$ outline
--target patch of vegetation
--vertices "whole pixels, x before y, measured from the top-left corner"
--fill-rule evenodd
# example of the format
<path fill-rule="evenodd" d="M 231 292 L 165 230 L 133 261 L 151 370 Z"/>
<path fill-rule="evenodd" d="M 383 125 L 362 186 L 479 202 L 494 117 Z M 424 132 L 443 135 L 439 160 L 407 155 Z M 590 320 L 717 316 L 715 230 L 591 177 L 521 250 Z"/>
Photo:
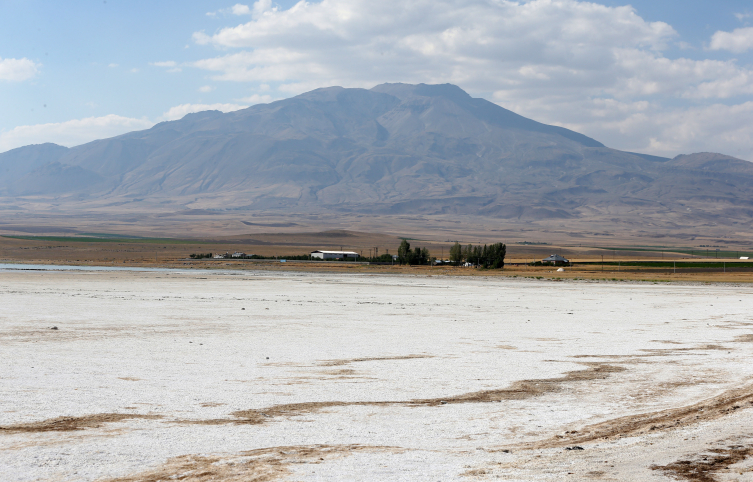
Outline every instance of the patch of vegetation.
<path fill-rule="evenodd" d="M 408 265 L 426 265 L 431 263 L 432 261 L 430 254 L 427 248 L 421 248 L 411 249 L 410 243 L 405 239 L 403 239 L 398 249 L 397 260 L 401 265 L 407 264 Z"/>
<path fill-rule="evenodd" d="M 504 267 L 506 254 L 506 245 L 503 243 L 495 243 L 491 245 L 478 246 L 474 246 L 470 244 L 464 247 L 457 242 L 450 250 L 450 261 L 458 266 L 463 262 L 482 268 L 489 269 L 500 269 Z"/>
<path fill-rule="evenodd" d="M 213 254 L 211 253 L 201 253 L 195 254 L 197 253 L 193 253 L 188 256 L 193 259 L 197 259 L 212 258 Z"/>

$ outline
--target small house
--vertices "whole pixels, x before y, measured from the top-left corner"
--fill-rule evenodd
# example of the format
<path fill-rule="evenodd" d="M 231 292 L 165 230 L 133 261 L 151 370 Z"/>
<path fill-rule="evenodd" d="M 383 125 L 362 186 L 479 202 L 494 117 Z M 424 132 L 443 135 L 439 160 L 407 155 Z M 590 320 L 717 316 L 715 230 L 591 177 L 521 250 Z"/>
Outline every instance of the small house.
<path fill-rule="evenodd" d="M 311 257 L 326 260 L 355 260 L 359 257 L 358 253 L 350 251 L 331 251 L 317 250 L 310 253 Z"/>
<path fill-rule="evenodd" d="M 542 264 L 550 264 L 555 266 L 559 266 L 569 264 L 570 262 L 569 260 L 557 254 L 553 254 L 546 258 L 541 261 Z"/>

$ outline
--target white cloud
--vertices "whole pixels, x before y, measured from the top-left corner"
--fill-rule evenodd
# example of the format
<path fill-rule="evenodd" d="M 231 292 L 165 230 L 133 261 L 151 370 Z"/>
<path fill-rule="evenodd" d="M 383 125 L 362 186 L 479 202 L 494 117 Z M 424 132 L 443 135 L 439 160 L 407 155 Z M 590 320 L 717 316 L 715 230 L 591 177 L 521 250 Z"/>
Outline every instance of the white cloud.
<path fill-rule="evenodd" d="M 173 61 L 162 61 L 158 62 L 150 62 L 149 66 L 150 65 L 160 67 L 169 68 L 173 68 L 177 66 L 177 62 Z"/>
<path fill-rule="evenodd" d="M 176 120 L 181 118 L 190 113 L 194 113 L 211 110 L 218 110 L 222 112 L 230 112 L 242 109 L 248 107 L 248 105 L 243 105 L 224 103 L 218 103 L 216 104 L 182 104 L 171 108 L 160 117 L 160 120 L 165 121 Z"/>
<path fill-rule="evenodd" d="M 251 10 L 247 5 L 237 4 L 233 6 L 232 5 L 231 10 L 232 14 L 238 16 L 251 14 Z"/>
<path fill-rule="evenodd" d="M 741 22 L 748 18 L 749 18 L 753 15 L 750 13 L 734 13 L 735 17 Z"/>
<path fill-rule="evenodd" d="M 120 65 L 116 63 L 110 63 L 108 66 L 108 67 L 112 68 L 116 68 Z"/>
<path fill-rule="evenodd" d="M 199 92 L 206 93 L 212 92 L 215 88 L 214 86 L 206 85 L 205 86 L 201 86 L 198 90 Z"/>
<path fill-rule="evenodd" d="M 172 73 L 180 72 L 183 70 L 178 67 L 178 63 L 174 61 L 162 61 L 158 62 L 150 62 L 149 65 L 168 69 L 165 71 Z"/>
<path fill-rule="evenodd" d="M 278 7 L 272 7 L 272 3 L 271 0 L 258 0 L 251 9 L 248 5 L 240 4 L 236 4 L 231 7 L 212 12 L 207 12 L 206 15 L 215 19 L 220 14 L 226 16 L 230 15 L 241 16 L 251 15 L 255 19 L 259 18 L 263 14 L 268 11 L 276 11 Z"/>
<path fill-rule="evenodd" d="M 610 7 L 572 0 L 533 0 L 528 2 L 465 0 L 420 0 L 412 1 L 324 0 L 319 3 L 300 2 L 288 10 L 273 9 L 269 0 L 260 0 L 253 5 L 254 18 L 247 23 L 223 29 L 210 36 L 203 32 L 194 33 L 196 43 L 243 50 L 195 62 L 194 67 L 214 72 L 218 80 L 283 83 L 286 91 L 326 85 L 367 86 L 386 81 L 425 82 L 453 82 L 478 93 L 498 90 L 501 84 L 522 85 L 532 81 L 538 86 L 569 84 L 573 88 L 614 86 L 620 73 L 616 51 L 633 49 L 661 59 L 659 52 L 677 37 L 675 30 L 664 22 L 646 22 L 630 7 Z"/>
<path fill-rule="evenodd" d="M 11 149 L 31 144 L 50 142 L 70 147 L 98 139 L 107 138 L 132 131 L 150 128 L 154 123 L 146 119 L 139 119 L 124 117 L 116 115 L 108 115 L 101 117 L 92 117 L 67 121 L 58 123 L 53 123 L 19 126 L 7 131 L 0 132 L 0 151 L 4 152 Z"/>
<path fill-rule="evenodd" d="M 264 95 L 254 94 L 243 98 L 235 99 L 239 102 L 243 102 L 244 104 L 253 105 L 263 103 L 270 103 L 273 99 L 271 95 Z"/>
<path fill-rule="evenodd" d="M 749 128 L 749 120 L 753 114 L 753 102 L 747 102 L 737 105 L 714 104 L 706 106 L 681 109 L 661 110 L 653 109 L 645 113 L 637 113 L 616 121 L 613 126 L 603 126 L 606 136 L 614 135 L 605 131 L 619 132 L 620 136 L 614 139 L 617 147 L 671 157 L 679 153 L 688 153 L 704 151 L 719 152 L 748 160 L 753 159 L 753 133 Z"/>
<path fill-rule="evenodd" d="M 0 58 L 0 80 L 13 81 L 21 81 L 28 80 L 36 76 L 39 72 L 41 65 L 26 58 L 17 59 L 13 58 Z"/>
<path fill-rule="evenodd" d="M 753 27 L 734 29 L 732 32 L 718 31 L 714 33 L 711 39 L 710 50 L 728 50 L 735 53 L 741 53 L 753 48 Z"/>

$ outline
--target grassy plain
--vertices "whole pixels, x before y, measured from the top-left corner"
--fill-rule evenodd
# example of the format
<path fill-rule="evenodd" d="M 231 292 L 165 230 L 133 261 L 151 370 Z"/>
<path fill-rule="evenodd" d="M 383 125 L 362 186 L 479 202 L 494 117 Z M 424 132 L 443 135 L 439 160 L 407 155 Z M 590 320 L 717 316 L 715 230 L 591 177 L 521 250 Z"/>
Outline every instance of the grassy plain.
<path fill-rule="evenodd" d="M 365 256 L 396 252 L 402 237 L 386 234 L 334 230 L 321 232 L 290 232 L 196 238 L 165 238 L 115 234 L 46 235 L 13 234 L 0 237 L 0 262 L 113 266 L 174 267 L 212 269 L 250 269 L 374 273 L 399 273 L 430 276 L 500 276 L 529 278 L 634 280 L 663 282 L 674 281 L 753 282 L 753 261 L 739 260 L 740 255 L 753 258 L 753 251 L 744 247 L 698 248 L 683 246 L 590 246 L 566 244 L 532 244 L 528 242 L 513 242 L 508 244 L 507 267 L 503 270 L 485 270 L 455 267 L 415 267 L 334 262 L 307 262 L 267 260 L 193 260 L 188 257 L 194 253 L 232 253 L 238 251 L 250 254 L 281 257 L 306 254 L 316 249 L 353 250 Z M 453 242 L 425 239 L 408 238 L 413 246 L 427 247 L 433 256 L 446 259 Z M 539 260 L 555 252 L 570 259 L 574 265 L 561 272 L 551 266 L 529 266 L 531 262 Z M 495 242 L 494 237 L 468 242 Z"/>

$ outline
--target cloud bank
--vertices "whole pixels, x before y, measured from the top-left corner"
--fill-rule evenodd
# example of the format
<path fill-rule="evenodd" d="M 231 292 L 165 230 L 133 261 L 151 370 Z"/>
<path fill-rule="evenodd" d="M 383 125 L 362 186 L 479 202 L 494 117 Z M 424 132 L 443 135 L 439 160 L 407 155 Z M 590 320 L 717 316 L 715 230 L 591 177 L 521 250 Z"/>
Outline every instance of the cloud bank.
<path fill-rule="evenodd" d="M 449 82 L 536 120 L 575 128 L 614 147 L 670 155 L 687 150 L 682 132 L 693 131 L 691 124 L 678 128 L 662 128 L 663 118 L 689 124 L 695 113 L 715 112 L 733 99 L 753 95 L 753 71 L 733 60 L 670 58 L 663 54 L 673 45 L 682 43 L 677 32 L 668 23 L 644 21 L 631 6 L 613 7 L 573 0 L 533 0 L 528 2 L 468 0 L 422 0 L 410 1 L 326 0 L 316 3 L 300 2 L 286 10 L 273 8 L 270 0 L 259 0 L 251 6 L 235 5 L 232 13 L 252 16 L 247 22 L 210 33 L 195 32 L 195 43 L 215 47 L 224 53 L 193 62 L 194 67 L 210 72 L 214 80 L 273 84 L 280 95 L 291 95 L 322 86 L 371 87 L 382 82 L 439 83 Z M 740 52 L 753 47 L 753 28 L 713 34 L 709 49 Z M 731 153 L 728 145 L 705 136 L 707 142 L 700 147 Z M 732 149 L 753 159 L 753 145 L 744 139 Z M 727 105 L 728 114 L 742 116 L 746 109 Z M 712 118 L 711 131 L 724 126 L 722 119 Z M 632 127 L 640 119 L 646 129 Z"/>
<path fill-rule="evenodd" d="M 738 28 L 731 32 L 717 31 L 712 37 L 710 45 L 710 49 L 715 50 L 727 50 L 736 53 L 740 53 L 745 52 L 753 48 L 753 27 Z"/>

